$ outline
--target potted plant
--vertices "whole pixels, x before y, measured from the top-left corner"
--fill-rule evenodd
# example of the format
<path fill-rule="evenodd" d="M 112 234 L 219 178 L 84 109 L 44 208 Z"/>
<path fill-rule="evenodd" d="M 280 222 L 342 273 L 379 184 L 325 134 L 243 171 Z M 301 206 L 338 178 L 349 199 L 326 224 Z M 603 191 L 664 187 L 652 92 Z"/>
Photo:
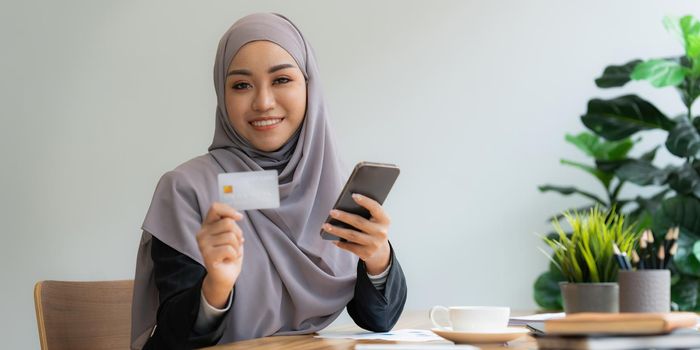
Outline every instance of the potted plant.
<path fill-rule="evenodd" d="M 619 267 L 613 253 L 613 243 L 630 256 L 633 249 L 635 240 L 638 235 L 633 230 L 634 225 L 626 225 L 624 215 L 616 212 L 614 208 L 607 211 L 603 210 L 598 206 L 594 206 L 585 215 L 578 212 L 567 212 L 563 215 L 571 229 L 571 233 L 567 234 L 558 220 L 552 220 L 553 226 L 558 235 L 557 239 L 544 236 L 543 239 L 553 251 L 550 257 L 552 263 L 566 279 L 560 286 L 565 312 L 569 313 L 580 312 L 618 312 L 619 308 L 618 298 L 617 273 Z"/>
<path fill-rule="evenodd" d="M 616 208 L 638 223 L 638 229 L 651 228 L 656 235 L 662 235 L 672 226 L 680 227 L 679 249 L 672 262 L 672 308 L 682 310 L 700 310 L 700 117 L 693 113 L 692 105 L 700 95 L 700 22 L 691 15 L 678 18 L 665 18 L 664 26 L 677 36 L 684 50 L 682 56 L 642 60 L 636 59 L 620 65 L 609 65 L 595 81 L 599 88 L 621 88 L 633 81 L 646 81 L 656 88 L 673 88 L 678 91 L 682 108 L 671 117 L 639 95 L 629 94 L 610 99 L 591 99 L 581 120 L 590 132 L 566 139 L 594 158 L 594 165 L 571 162 L 563 162 L 587 171 L 596 176 L 606 189 L 607 198 L 597 196 L 593 193 L 568 186 L 540 185 L 540 191 L 554 191 L 565 195 L 576 194 L 588 197 L 593 203 Z M 556 283 L 565 279 L 553 265 L 549 271 L 541 275 L 535 283 L 535 301 L 544 308 L 557 308 L 559 293 Z M 649 130 L 667 132 L 666 141 L 636 157 L 629 156 L 630 142 L 636 144 L 640 134 Z M 627 182 L 642 186 L 652 186 L 653 190 L 650 195 L 640 195 L 630 198 L 619 198 L 620 190 Z M 661 167 L 654 164 L 655 152 L 662 147 L 679 159 Z M 600 150 L 615 149 L 612 153 Z"/>

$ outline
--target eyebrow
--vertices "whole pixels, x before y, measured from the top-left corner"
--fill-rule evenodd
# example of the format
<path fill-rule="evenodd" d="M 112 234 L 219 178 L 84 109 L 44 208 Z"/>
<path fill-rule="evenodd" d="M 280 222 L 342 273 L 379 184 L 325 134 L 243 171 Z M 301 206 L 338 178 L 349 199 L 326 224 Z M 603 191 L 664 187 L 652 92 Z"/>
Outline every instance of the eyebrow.
<path fill-rule="evenodd" d="M 283 63 L 285 64 L 280 64 L 273 66 L 268 69 L 268 73 L 273 73 L 280 70 L 290 68 L 294 68 L 295 66 L 291 64 L 287 63 Z M 233 75 L 242 75 L 251 76 L 252 74 L 250 70 L 244 69 L 235 69 L 228 72 L 227 77 Z"/>

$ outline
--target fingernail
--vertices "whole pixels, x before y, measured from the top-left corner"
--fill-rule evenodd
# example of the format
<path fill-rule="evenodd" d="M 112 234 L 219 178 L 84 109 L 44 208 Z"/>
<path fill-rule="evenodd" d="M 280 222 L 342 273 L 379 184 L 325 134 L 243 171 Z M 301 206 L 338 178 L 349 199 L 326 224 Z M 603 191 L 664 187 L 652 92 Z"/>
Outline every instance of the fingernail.
<path fill-rule="evenodd" d="M 326 224 L 323 225 L 324 230 L 326 231 L 330 231 L 331 229 L 331 225 L 326 223 Z"/>
<path fill-rule="evenodd" d="M 360 194 L 354 193 L 353 192 L 352 196 L 355 200 L 359 200 L 363 198 L 362 197 Z"/>
<path fill-rule="evenodd" d="M 334 209 L 335 210 L 331 210 L 330 214 L 332 217 L 336 217 L 340 214 L 339 213 L 338 211 Z"/>

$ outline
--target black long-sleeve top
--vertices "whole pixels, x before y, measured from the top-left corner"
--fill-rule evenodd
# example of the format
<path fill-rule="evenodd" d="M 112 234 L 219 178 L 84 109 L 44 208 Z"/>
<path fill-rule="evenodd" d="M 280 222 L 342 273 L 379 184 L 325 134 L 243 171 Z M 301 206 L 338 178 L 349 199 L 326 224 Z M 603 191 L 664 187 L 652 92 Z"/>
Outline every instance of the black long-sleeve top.
<path fill-rule="evenodd" d="M 154 263 L 155 282 L 158 289 L 160 303 L 157 314 L 157 326 L 154 333 L 144 346 L 144 350 L 157 349 L 188 349 L 215 345 L 223 335 L 226 323 L 223 316 L 207 334 L 197 334 L 193 329 L 200 307 L 202 282 L 206 274 L 205 268 L 190 258 L 153 237 L 151 249 L 151 256 Z M 367 330 L 378 332 L 388 331 L 394 326 L 402 312 L 407 296 L 407 289 L 405 277 L 392 248 L 391 253 L 391 265 L 383 292 L 377 290 L 370 280 L 365 269 L 364 263 L 360 260 L 357 267 L 357 277 L 353 298 L 347 305 L 348 313 L 357 325 Z M 235 299 L 235 286 L 233 292 Z"/>

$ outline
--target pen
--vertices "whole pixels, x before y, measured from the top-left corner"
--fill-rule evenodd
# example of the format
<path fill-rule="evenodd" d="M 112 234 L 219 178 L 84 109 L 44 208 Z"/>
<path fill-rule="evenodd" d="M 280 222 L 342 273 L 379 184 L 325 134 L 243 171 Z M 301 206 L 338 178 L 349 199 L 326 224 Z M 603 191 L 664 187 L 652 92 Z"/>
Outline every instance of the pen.
<path fill-rule="evenodd" d="M 612 244 L 614 255 L 620 269 L 621 270 L 628 270 L 628 268 L 620 250 L 618 246 L 613 242 Z"/>
<path fill-rule="evenodd" d="M 658 254 L 658 260 L 656 265 L 658 269 L 665 269 L 666 265 L 665 258 L 665 250 L 663 245 L 659 247 Z"/>
<path fill-rule="evenodd" d="M 671 241 L 674 235 L 674 227 L 670 227 L 667 232 L 664 238 L 664 243 L 663 245 L 665 250 L 667 251 L 670 249 Z"/>
<path fill-rule="evenodd" d="M 635 250 L 633 250 L 632 253 L 632 261 L 637 269 L 639 270 L 644 269 L 644 265 L 643 261 L 640 260 L 639 256 Z"/>
<path fill-rule="evenodd" d="M 652 269 L 654 269 L 658 268 L 656 262 L 656 257 L 654 241 L 654 236 L 652 231 L 650 230 L 646 230 L 647 237 L 646 239 L 648 243 L 648 249 L 650 264 Z"/>
<path fill-rule="evenodd" d="M 626 270 L 632 270 L 632 265 L 628 256 L 626 252 L 622 252 L 622 257 L 624 264 L 625 262 Z"/>
<path fill-rule="evenodd" d="M 676 242 L 674 242 L 669 251 L 668 258 L 666 259 L 664 268 L 666 268 L 667 267 L 669 262 L 670 262 L 677 252 L 678 247 L 678 243 Z"/>
<path fill-rule="evenodd" d="M 650 267 L 647 255 L 647 246 L 646 235 L 647 231 L 644 231 L 640 237 L 639 249 L 640 261 L 640 262 L 644 269 L 648 268 Z"/>

